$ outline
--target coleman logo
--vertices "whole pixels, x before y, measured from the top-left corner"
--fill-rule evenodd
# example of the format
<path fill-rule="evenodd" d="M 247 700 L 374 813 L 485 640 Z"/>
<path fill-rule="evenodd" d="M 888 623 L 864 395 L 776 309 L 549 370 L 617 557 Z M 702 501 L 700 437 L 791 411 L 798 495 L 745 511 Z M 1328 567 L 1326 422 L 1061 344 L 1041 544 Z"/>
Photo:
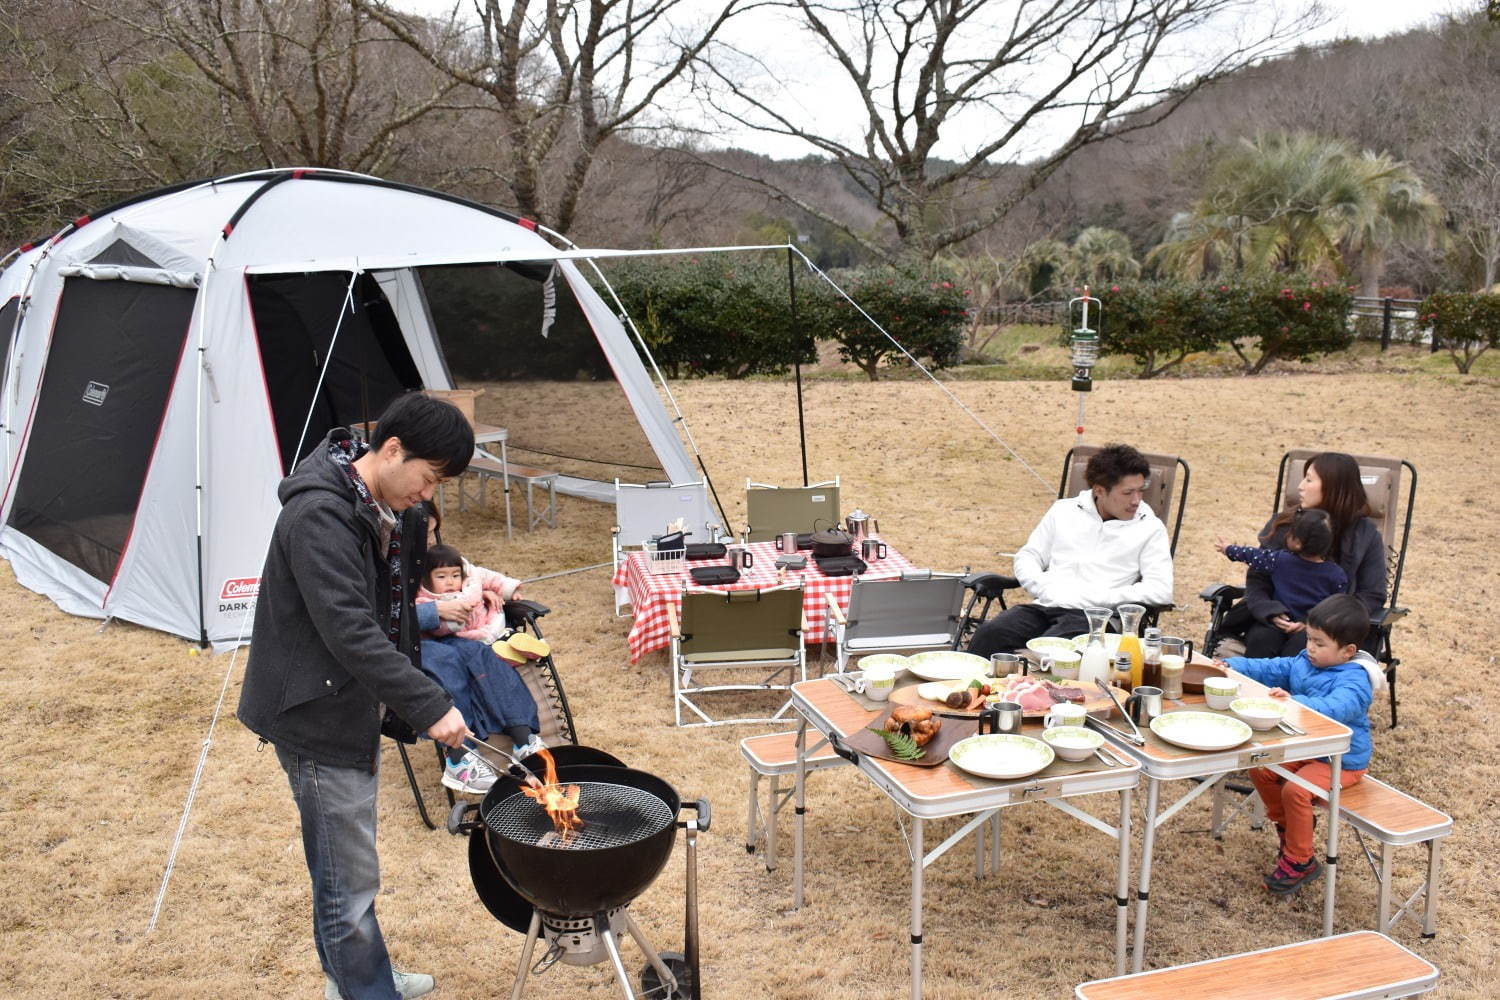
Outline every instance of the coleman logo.
<path fill-rule="evenodd" d="M 109 386 L 98 382 L 89 381 L 82 398 L 85 403 L 101 407 L 109 390 Z"/>
<path fill-rule="evenodd" d="M 221 590 L 220 599 L 225 601 L 238 599 L 253 598 L 258 596 L 259 578 L 244 578 L 226 580 Z"/>

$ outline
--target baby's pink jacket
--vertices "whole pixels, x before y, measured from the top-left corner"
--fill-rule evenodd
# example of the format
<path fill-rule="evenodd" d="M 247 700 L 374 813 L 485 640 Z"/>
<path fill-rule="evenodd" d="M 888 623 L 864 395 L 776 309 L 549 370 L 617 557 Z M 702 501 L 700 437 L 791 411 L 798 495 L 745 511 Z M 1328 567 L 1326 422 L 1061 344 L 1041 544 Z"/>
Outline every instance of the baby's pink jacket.
<path fill-rule="evenodd" d="M 473 609 L 464 625 L 455 632 L 453 624 L 445 621 L 440 623 L 440 632 L 483 641 L 492 639 L 492 634 L 497 618 L 503 621 L 503 609 L 491 612 L 482 600 L 482 594 L 487 591 L 498 595 L 502 601 L 511 599 L 518 591 L 521 584 L 519 580 L 483 567 L 477 567 L 465 560 L 463 596 L 481 598 Z M 449 595 L 438 595 L 420 586 L 416 598 L 416 603 L 426 603 L 436 601 Z"/>

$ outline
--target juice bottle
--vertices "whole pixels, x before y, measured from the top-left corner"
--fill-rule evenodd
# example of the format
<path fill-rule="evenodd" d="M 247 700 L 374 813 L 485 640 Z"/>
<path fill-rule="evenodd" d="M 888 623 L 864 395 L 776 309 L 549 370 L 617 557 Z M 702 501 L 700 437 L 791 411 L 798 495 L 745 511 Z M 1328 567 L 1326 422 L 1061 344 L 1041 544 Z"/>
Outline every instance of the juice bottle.
<path fill-rule="evenodd" d="M 1139 686 L 1143 683 L 1143 670 L 1144 662 L 1143 651 L 1138 633 L 1139 624 L 1145 612 L 1144 605 L 1123 604 L 1117 608 L 1121 621 L 1121 636 L 1117 654 L 1129 654 L 1131 663 L 1131 677 L 1132 687 Z"/>

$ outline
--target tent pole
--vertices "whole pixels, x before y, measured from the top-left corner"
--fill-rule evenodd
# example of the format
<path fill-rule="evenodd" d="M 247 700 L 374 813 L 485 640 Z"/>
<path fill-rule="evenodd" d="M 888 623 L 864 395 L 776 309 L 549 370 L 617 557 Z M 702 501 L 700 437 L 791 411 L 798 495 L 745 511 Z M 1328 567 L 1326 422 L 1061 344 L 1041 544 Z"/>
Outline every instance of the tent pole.
<path fill-rule="evenodd" d="M 808 470 L 803 399 L 803 391 L 800 364 L 800 351 L 802 347 L 798 318 L 793 250 L 789 243 L 787 250 L 787 266 L 790 315 L 795 344 L 794 365 L 803 483 L 804 488 L 810 484 Z"/>

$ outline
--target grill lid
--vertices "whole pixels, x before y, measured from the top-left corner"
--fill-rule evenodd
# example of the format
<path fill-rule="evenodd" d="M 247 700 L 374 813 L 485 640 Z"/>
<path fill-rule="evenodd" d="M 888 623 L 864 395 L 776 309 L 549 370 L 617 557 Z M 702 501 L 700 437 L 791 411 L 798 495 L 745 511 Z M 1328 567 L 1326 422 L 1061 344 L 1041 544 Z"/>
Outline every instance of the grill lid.
<path fill-rule="evenodd" d="M 580 787 L 578 815 L 584 826 L 565 843 L 555 832 L 552 821 L 540 804 L 519 791 L 496 803 L 483 817 L 486 826 L 497 836 L 521 844 L 564 851 L 596 850 L 622 847 L 650 837 L 673 823 L 673 813 L 668 804 L 652 792 L 630 786 L 605 782 L 566 782 Z"/>

